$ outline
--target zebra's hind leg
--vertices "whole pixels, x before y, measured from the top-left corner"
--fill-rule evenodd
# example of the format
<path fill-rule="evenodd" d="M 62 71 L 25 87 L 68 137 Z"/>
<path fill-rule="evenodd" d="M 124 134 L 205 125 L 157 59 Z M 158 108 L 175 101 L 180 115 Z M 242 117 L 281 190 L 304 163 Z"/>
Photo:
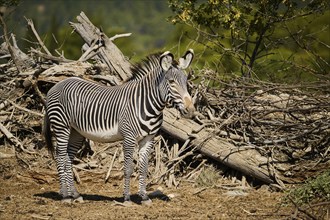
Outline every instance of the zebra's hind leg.
<path fill-rule="evenodd" d="M 139 195 L 141 196 L 143 205 L 151 205 L 151 203 L 152 203 L 147 194 L 146 187 L 146 182 L 148 171 L 148 159 L 149 153 L 152 148 L 154 144 L 153 140 L 153 136 L 147 136 L 139 142 L 139 166 L 140 164 L 139 171 L 140 174 L 139 179 Z"/>
<path fill-rule="evenodd" d="M 135 139 L 128 138 L 124 138 L 123 144 L 124 158 L 124 202 L 128 204 L 129 205 L 131 204 L 130 195 L 130 178 L 133 172 L 133 158 L 134 148 L 136 144 Z"/>
<path fill-rule="evenodd" d="M 58 126 L 54 126 L 54 132 L 56 135 L 57 146 L 56 149 L 56 155 L 55 159 L 56 159 L 58 173 L 59 175 L 60 187 L 60 191 L 59 193 L 62 197 L 64 202 L 68 202 L 69 200 L 69 195 L 67 183 L 67 177 L 66 166 L 69 158 L 68 155 L 67 148 L 69 140 L 69 136 L 70 132 L 68 128 Z"/>
<path fill-rule="evenodd" d="M 78 151 L 82 146 L 83 142 L 85 138 L 81 135 L 75 130 L 71 128 L 71 131 L 68 146 L 68 159 L 66 165 L 66 172 L 67 176 L 66 183 L 68 190 L 68 194 L 72 199 L 73 197 L 73 201 L 82 202 L 83 202 L 83 198 L 82 197 L 77 190 L 74 185 L 74 180 L 72 168 L 72 164 L 74 159 Z"/>

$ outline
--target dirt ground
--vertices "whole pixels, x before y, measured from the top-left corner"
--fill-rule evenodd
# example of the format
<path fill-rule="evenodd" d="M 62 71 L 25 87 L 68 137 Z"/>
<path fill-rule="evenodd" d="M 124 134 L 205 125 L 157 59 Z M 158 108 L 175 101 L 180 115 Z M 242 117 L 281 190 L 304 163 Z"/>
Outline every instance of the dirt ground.
<path fill-rule="evenodd" d="M 69 204 L 62 203 L 58 194 L 59 189 L 57 175 L 54 169 L 41 166 L 37 170 L 39 160 L 32 161 L 31 169 L 24 167 L 24 160 L 18 162 L 15 157 L 0 160 L 0 219 L 290 219 L 293 208 L 282 206 L 281 201 L 283 193 L 269 191 L 268 187 L 262 187 L 258 189 L 250 188 L 246 190 L 230 190 L 225 187 L 229 180 L 221 180 L 221 187 L 203 188 L 196 187 L 193 183 L 183 182 L 176 188 L 167 188 L 162 185 L 154 185 L 148 188 L 152 202 L 151 206 L 143 206 L 137 195 L 137 180 L 132 180 L 133 205 L 129 207 L 121 206 L 122 198 L 123 182 L 121 178 L 111 177 L 109 182 L 105 183 L 101 175 L 90 173 L 80 173 L 82 183 L 78 185 L 78 189 L 83 196 L 85 202 Z"/>

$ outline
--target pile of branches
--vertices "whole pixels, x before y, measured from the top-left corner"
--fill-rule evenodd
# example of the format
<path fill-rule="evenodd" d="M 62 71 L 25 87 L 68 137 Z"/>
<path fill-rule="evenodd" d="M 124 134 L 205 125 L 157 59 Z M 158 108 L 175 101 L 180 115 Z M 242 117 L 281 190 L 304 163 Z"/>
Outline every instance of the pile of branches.
<path fill-rule="evenodd" d="M 127 77 L 115 69 L 109 68 L 109 64 L 95 56 L 101 52 L 95 52 L 104 46 L 102 41 L 94 41 L 84 52 L 77 61 L 67 59 L 59 52 L 55 57 L 45 46 L 35 28 L 32 20 L 27 19 L 28 26 L 35 35 L 37 48 L 30 48 L 28 55 L 19 48 L 14 34 L 6 35 L 10 37 L 4 39 L 0 49 L 1 59 L 7 59 L 6 63 L 0 65 L 0 107 L 0 146 L 7 146 L 8 152 L 0 154 L 0 158 L 16 157 L 22 165 L 36 171 L 28 174 L 32 178 L 36 178 L 36 172 L 38 181 L 49 182 L 49 172 L 42 174 L 36 170 L 51 167 L 56 170 L 55 162 L 44 147 L 46 145 L 42 133 L 42 128 L 46 93 L 54 84 L 70 76 L 77 76 L 109 86 L 121 84 Z M 186 147 L 182 147 L 177 140 L 171 140 L 164 138 L 164 134 L 160 134 L 156 138 L 155 150 L 151 153 L 150 164 L 154 164 L 150 168 L 150 183 L 164 183 L 167 187 L 178 186 L 181 180 L 189 180 L 193 179 L 201 172 L 206 161 L 199 153 L 185 152 Z M 101 175 L 100 180 L 107 182 L 111 178 L 123 178 L 123 153 L 121 142 L 102 144 L 86 141 L 74 162 L 73 168 L 76 181 L 80 183 L 85 174 Z M 111 41 L 119 37 L 125 37 L 131 34 L 122 34 L 110 38 Z M 139 173 L 137 163 L 133 176 L 137 177 Z M 187 162 L 181 160 L 188 157 L 194 158 Z M 138 163 L 138 155 L 135 151 L 135 162 Z M 94 63 L 86 62 L 92 59 Z M 184 163 L 185 169 L 181 169 Z M 52 174 L 51 178 L 57 177 Z"/>
<path fill-rule="evenodd" d="M 203 70 L 200 74 L 201 82 L 196 89 L 196 102 L 198 110 L 204 114 L 200 118 L 204 126 L 210 127 L 210 131 L 216 135 L 226 138 L 237 146 L 254 146 L 262 155 L 270 157 L 276 163 L 274 167 L 282 173 L 284 179 L 288 182 L 292 182 L 305 180 L 310 175 L 308 171 L 312 172 L 315 170 L 322 171 L 327 168 L 326 164 L 330 158 L 330 81 L 325 81 L 321 83 L 312 83 L 304 85 L 289 85 L 272 83 L 251 79 L 232 77 L 228 80 L 218 77 L 218 73 L 208 70 Z"/>
<path fill-rule="evenodd" d="M 180 141 L 163 133 L 156 137 L 155 149 L 150 158 L 150 164 L 154 164 L 149 170 L 152 184 L 161 182 L 169 186 L 176 186 L 183 180 L 192 181 L 203 171 L 208 160 L 204 155 L 210 156 L 225 164 L 233 154 L 245 153 L 247 148 L 255 150 L 263 157 L 246 170 L 252 170 L 264 164 L 269 174 L 273 172 L 277 183 L 287 183 L 300 182 L 323 171 L 329 167 L 330 151 L 330 82 L 326 81 L 317 84 L 299 85 L 274 84 L 257 80 L 234 77 L 219 77 L 218 73 L 205 69 L 195 73 L 198 84 L 190 83 L 195 105 L 198 111 L 193 121 L 198 128 L 188 135 L 187 128 Z M 83 47 L 83 55 L 76 61 L 67 59 L 60 52 L 55 56 L 49 51 L 40 38 L 31 20 L 27 21 L 38 42 L 38 48 L 31 48 L 28 55 L 20 50 L 13 34 L 9 35 L 2 17 L 0 16 L 4 32 L 4 41 L 0 47 L 0 55 L 2 59 L 8 59 L 6 63 L 0 65 L 0 146 L 13 146 L 13 151 L 0 152 L 0 158 L 16 157 L 22 165 L 30 168 L 43 166 L 48 169 L 50 165 L 55 171 L 55 164 L 45 150 L 41 150 L 45 144 L 41 134 L 46 92 L 57 82 L 71 76 L 77 76 L 108 85 L 117 85 L 125 81 L 129 76 L 129 62 L 120 56 L 111 56 L 111 52 L 118 54 L 112 41 L 119 37 L 129 36 L 129 34 L 119 35 L 109 38 L 103 33 L 97 33 L 98 40 L 93 39 L 86 30 L 88 24 L 93 25 L 83 13 L 77 17 L 79 24 L 71 23 L 75 30 L 79 29 L 86 43 Z M 101 175 L 105 182 L 110 178 L 123 177 L 123 153 L 120 142 L 105 144 L 87 142 L 74 163 L 74 172 L 76 180 L 80 183 L 82 174 L 89 173 Z M 30 173 L 31 177 L 47 183 L 57 175 L 42 174 L 38 172 Z M 247 160 L 237 165 L 241 157 L 237 157 L 230 162 L 238 169 L 252 161 Z M 219 138 L 220 142 L 215 141 L 205 149 L 203 157 L 201 147 L 212 137 Z M 194 143 L 194 133 L 197 138 L 200 133 L 207 134 Z M 265 158 L 269 159 L 263 164 L 259 163 Z M 216 152 L 225 148 L 226 153 Z M 213 149 L 219 143 L 224 145 Z M 139 176 L 136 168 L 134 175 Z M 251 157 L 258 157 L 254 152 Z M 108 58 L 115 58 L 119 60 L 112 60 Z"/>
<path fill-rule="evenodd" d="M 321 171 L 328 167 L 330 144 L 330 98 L 329 93 L 330 83 L 326 81 L 322 84 L 298 86 L 274 84 L 256 80 L 232 77 L 228 79 L 219 78 L 218 73 L 208 70 L 202 70 L 196 73 L 199 78 L 199 85 L 195 84 L 191 81 L 190 86 L 198 112 L 194 120 L 209 136 L 193 146 L 188 138 L 184 143 L 180 144 L 179 140 L 171 141 L 165 139 L 166 135 L 158 136 L 156 147 L 151 159 L 155 165 L 151 170 L 153 181 L 163 181 L 169 186 L 178 184 L 177 175 L 190 180 L 198 175 L 206 161 L 197 150 L 210 137 L 218 137 L 224 139 L 233 146 L 257 150 L 264 158 L 268 158 L 265 168 L 273 169 L 278 183 L 284 182 L 289 183 L 302 181 L 311 175 L 315 175 L 314 170 Z M 0 49 L 0 55 L 9 61 L 0 66 L 0 88 L 2 96 L 0 98 L 0 145 L 13 145 L 16 149 L 29 155 L 36 155 L 38 149 L 45 145 L 41 135 L 45 93 L 57 82 L 67 77 L 77 76 L 108 85 L 118 85 L 129 77 L 129 63 L 123 56 L 110 56 L 119 49 L 111 42 L 117 38 L 129 36 L 129 34 L 119 35 L 109 38 L 98 30 L 96 36 L 90 36 L 87 32 L 87 25 L 93 26 L 83 13 L 77 18 L 80 23 L 71 23 L 75 30 L 80 33 L 86 43 L 83 47 L 83 55 L 76 61 L 70 60 L 64 57 L 62 52 L 55 56 L 51 54 L 40 38 L 31 20 L 27 21 L 38 42 L 39 48 L 32 48 L 27 55 L 19 49 L 14 35 L 9 35 L 4 27 L 6 37 Z M 122 151 L 117 142 L 118 150 L 111 149 L 112 144 L 106 145 L 96 145 L 95 154 L 86 160 L 77 159 L 75 169 L 91 172 L 86 170 L 98 168 L 97 172 L 105 176 L 105 181 L 113 170 L 122 170 Z M 228 149 L 231 155 L 220 157 L 220 161 L 225 163 L 228 157 L 235 153 Z M 219 153 L 212 151 L 208 156 L 215 157 Z M 261 165 L 257 163 L 251 168 Z M 78 180 L 79 173 L 75 172 Z M 0 155 L 3 158 L 9 155 Z M 44 158 L 50 159 L 46 154 Z M 109 58 L 119 59 L 114 61 Z M 257 157 L 255 153 L 251 156 Z"/>

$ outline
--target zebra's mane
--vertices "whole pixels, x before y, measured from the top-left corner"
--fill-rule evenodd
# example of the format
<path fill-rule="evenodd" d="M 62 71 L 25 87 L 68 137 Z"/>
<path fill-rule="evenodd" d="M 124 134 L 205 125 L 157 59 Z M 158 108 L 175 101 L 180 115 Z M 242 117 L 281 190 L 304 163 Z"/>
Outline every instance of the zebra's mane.
<path fill-rule="evenodd" d="M 156 53 L 148 56 L 148 57 L 144 59 L 140 62 L 136 64 L 131 67 L 132 77 L 127 80 L 128 81 L 133 81 L 142 79 L 144 76 L 152 73 L 160 68 L 159 57 L 160 57 L 162 53 Z"/>

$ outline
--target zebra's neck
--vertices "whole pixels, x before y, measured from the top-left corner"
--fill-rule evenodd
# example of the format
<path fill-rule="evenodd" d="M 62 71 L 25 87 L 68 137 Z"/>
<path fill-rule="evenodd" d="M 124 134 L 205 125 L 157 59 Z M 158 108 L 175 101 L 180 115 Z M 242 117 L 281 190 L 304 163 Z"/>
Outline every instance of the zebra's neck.
<path fill-rule="evenodd" d="M 163 85 L 164 81 L 164 73 L 160 71 L 157 73 L 149 74 L 144 77 L 140 81 L 141 85 L 140 83 L 141 88 L 140 91 L 142 92 L 141 97 L 141 103 L 143 103 L 146 108 L 144 109 L 148 109 L 151 114 L 156 116 L 157 115 L 161 114 L 163 110 L 165 107 L 166 103 L 164 99 L 161 95 L 162 94 L 160 90 L 163 89 L 162 83 Z"/>
<path fill-rule="evenodd" d="M 152 134 L 156 133 L 159 129 L 162 123 L 163 110 L 165 107 L 165 103 L 161 97 L 159 89 L 163 79 L 162 73 L 151 75 L 149 74 L 141 79 L 137 81 L 131 82 L 136 85 L 134 86 L 135 93 L 133 96 L 134 111 L 136 115 L 141 129 L 148 134 Z"/>

